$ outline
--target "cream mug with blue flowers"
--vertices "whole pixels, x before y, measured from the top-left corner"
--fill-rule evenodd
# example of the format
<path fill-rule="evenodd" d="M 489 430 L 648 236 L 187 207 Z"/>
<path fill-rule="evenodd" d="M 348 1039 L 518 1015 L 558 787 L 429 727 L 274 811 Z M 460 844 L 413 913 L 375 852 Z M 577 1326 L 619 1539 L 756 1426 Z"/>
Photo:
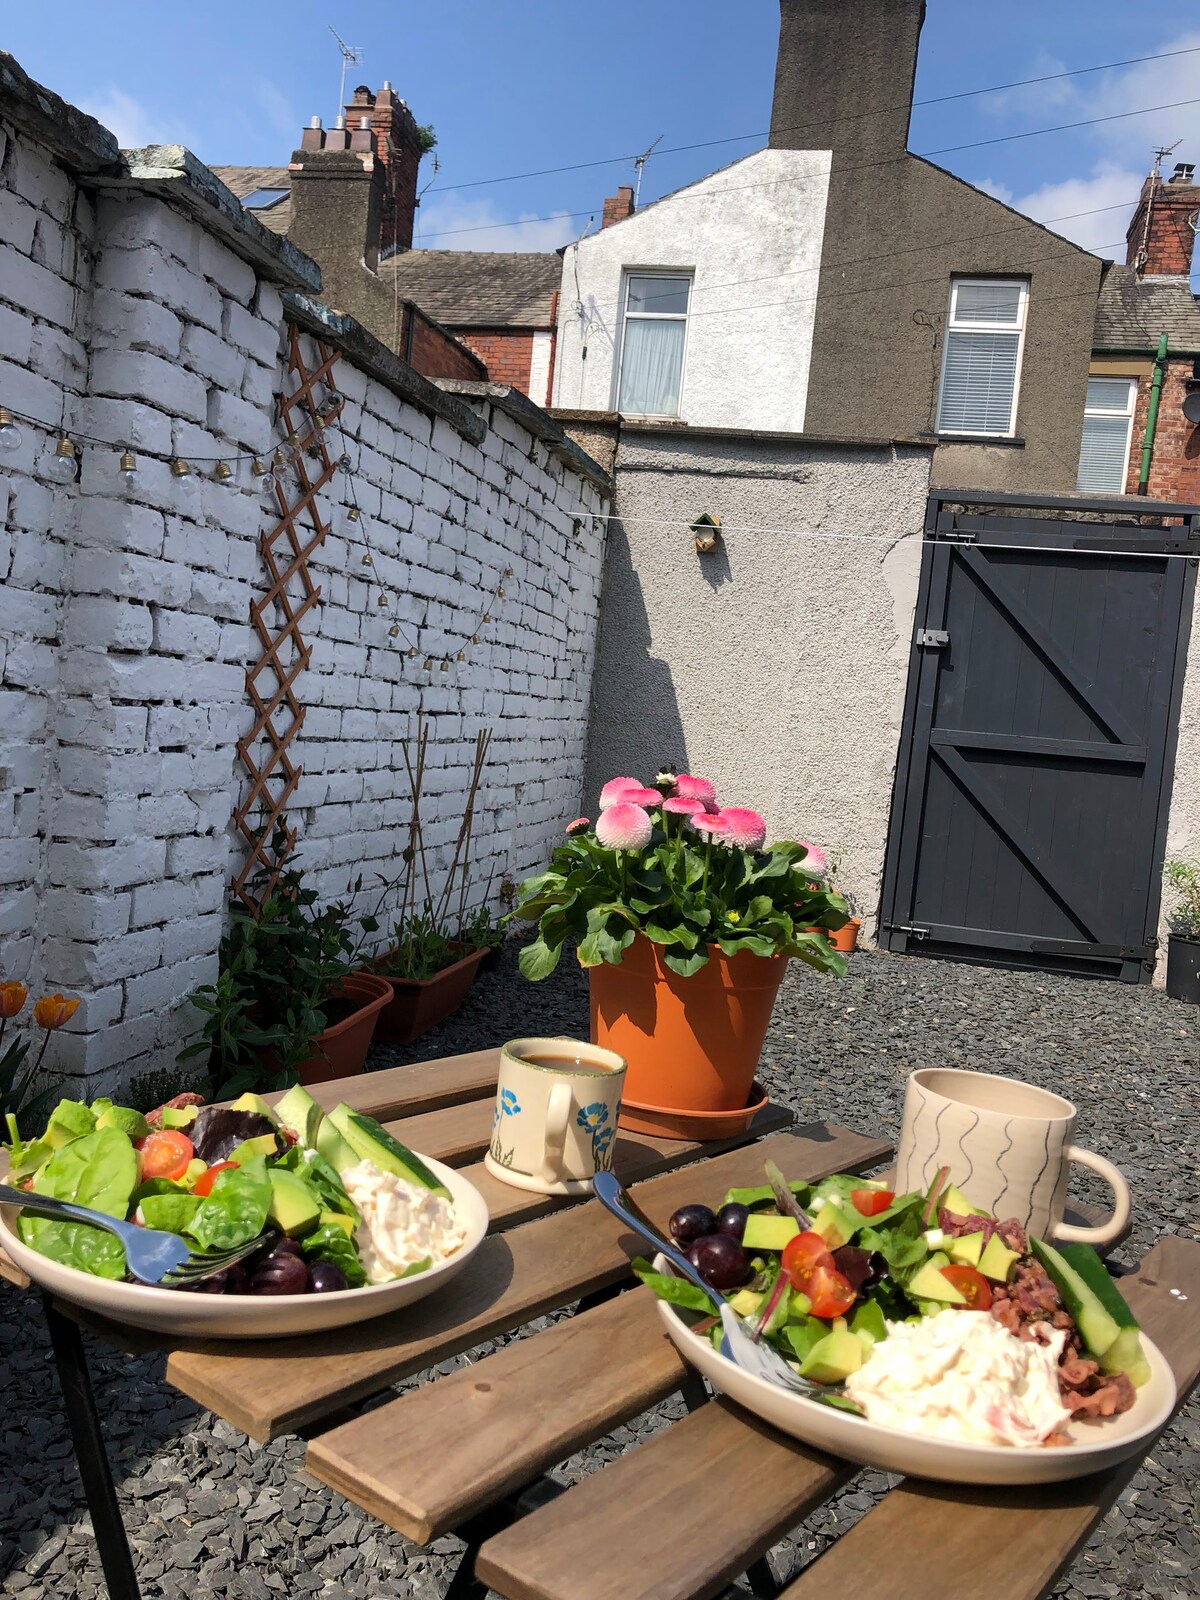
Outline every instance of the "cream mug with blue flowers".
<path fill-rule="evenodd" d="M 626 1069 L 626 1060 L 608 1049 L 565 1038 L 522 1038 L 502 1046 L 491 1142 L 484 1164 L 497 1179 L 520 1188 L 554 1194 L 590 1194 L 595 1171 L 611 1170 L 618 1114 Z"/>

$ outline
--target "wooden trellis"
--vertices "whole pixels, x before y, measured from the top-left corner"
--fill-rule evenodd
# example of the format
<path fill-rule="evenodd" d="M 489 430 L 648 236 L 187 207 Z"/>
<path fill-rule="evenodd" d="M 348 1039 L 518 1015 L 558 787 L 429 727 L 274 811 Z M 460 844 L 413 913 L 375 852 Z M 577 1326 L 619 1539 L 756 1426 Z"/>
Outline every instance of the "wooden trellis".
<path fill-rule="evenodd" d="M 337 470 L 325 439 L 325 428 L 341 411 L 343 400 L 330 376 L 340 353 L 314 338 L 319 363 L 310 371 L 306 365 L 298 329 L 289 324 L 288 392 L 279 401 L 283 433 L 295 455 L 290 465 L 273 468 L 279 519 L 259 540 L 270 583 L 264 598 L 252 602 L 249 615 L 263 647 L 258 661 L 247 673 L 247 690 L 257 715 L 250 731 L 237 742 L 237 751 L 251 779 L 248 791 L 234 811 L 234 821 L 248 845 L 248 855 L 234 881 L 234 892 L 253 910 L 258 902 L 247 885 L 259 867 L 266 868 L 268 893 L 295 844 L 295 831 L 286 820 L 286 808 L 303 772 L 290 751 L 304 721 L 305 709 L 295 686 L 312 657 L 299 625 L 322 596 L 309 571 L 309 559 L 325 540 L 329 526 L 322 518 L 318 495 Z M 286 849 L 277 860 L 267 848 L 281 818 L 286 834 Z"/>

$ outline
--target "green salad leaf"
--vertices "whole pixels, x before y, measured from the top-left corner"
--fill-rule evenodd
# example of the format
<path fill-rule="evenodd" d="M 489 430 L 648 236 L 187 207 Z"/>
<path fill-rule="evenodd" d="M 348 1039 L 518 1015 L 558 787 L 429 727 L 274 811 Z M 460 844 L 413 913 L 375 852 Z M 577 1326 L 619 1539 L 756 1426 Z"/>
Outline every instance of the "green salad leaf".
<path fill-rule="evenodd" d="M 727 1191 L 722 1204 L 741 1204 L 752 1210 L 761 1205 L 769 1204 L 773 1206 L 775 1202 L 775 1194 L 770 1184 L 750 1187 L 732 1188 Z M 811 1207 L 813 1189 L 809 1184 L 802 1182 L 789 1182 L 787 1186 L 801 1207 L 808 1211 Z"/>
<path fill-rule="evenodd" d="M 188 1227 L 189 1236 L 205 1250 L 231 1248 L 254 1239 L 263 1231 L 271 1201 L 272 1192 L 264 1158 L 260 1155 L 238 1166 L 219 1172 L 209 1195 L 203 1199 Z"/>
<path fill-rule="evenodd" d="M 688 1281 L 672 1275 L 657 1273 L 645 1258 L 637 1258 L 632 1265 L 634 1274 L 660 1298 L 684 1308 L 712 1314 L 722 1297 L 715 1291 L 710 1296 Z"/>
<path fill-rule="evenodd" d="M 355 1242 L 336 1222 L 322 1225 L 301 1241 L 304 1254 L 311 1260 L 321 1260 L 329 1262 L 341 1269 L 350 1288 L 357 1288 L 366 1285 L 366 1277 Z"/>
<path fill-rule="evenodd" d="M 55 1151 L 34 1177 L 34 1191 L 49 1197 L 76 1203 L 124 1220 L 137 1179 L 137 1158 L 129 1139 L 116 1128 L 105 1128 L 79 1136 Z M 101 1277 L 118 1280 L 125 1275 L 124 1247 L 115 1236 L 85 1223 L 61 1222 L 22 1213 L 17 1223 L 20 1236 L 26 1244 L 51 1259 Z"/>
<path fill-rule="evenodd" d="M 204 1201 L 202 1197 L 180 1191 L 173 1193 L 158 1193 L 144 1196 L 139 1203 L 142 1217 L 147 1228 L 158 1229 L 180 1235 L 187 1233 Z"/>
<path fill-rule="evenodd" d="M 356 1226 L 361 1220 L 359 1212 L 349 1197 L 335 1168 L 315 1150 L 295 1145 L 272 1166 L 291 1172 L 302 1179 L 313 1190 L 323 1211 L 336 1211 L 351 1218 Z"/>

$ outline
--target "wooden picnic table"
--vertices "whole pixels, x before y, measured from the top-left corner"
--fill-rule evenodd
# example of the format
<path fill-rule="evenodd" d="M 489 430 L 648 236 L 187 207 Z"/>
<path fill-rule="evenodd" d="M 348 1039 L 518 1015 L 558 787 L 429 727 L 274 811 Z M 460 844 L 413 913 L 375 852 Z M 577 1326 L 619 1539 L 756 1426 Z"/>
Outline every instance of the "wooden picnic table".
<path fill-rule="evenodd" d="M 320 1335 L 276 1341 L 173 1341 L 100 1321 L 58 1301 L 46 1303 L 75 1441 L 112 1600 L 136 1600 L 138 1590 L 100 1437 L 78 1323 L 125 1351 L 167 1350 L 166 1381 L 257 1440 L 300 1431 L 308 1438 L 307 1470 L 370 1514 L 419 1543 L 458 1532 L 468 1547 L 447 1593 L 456 1600 L 493 1590 L 511 1600 L 700 1600 L 745 1573 L 756 1595 L 778 1594 L 765 1552 L 861 1470 L 790 1440 L 705 1387 L 661 1331 L 653 1298 L 629 1273 L 641 1245 L 597 1202 L 531 1194 L 499 1184 L 478 1161 L 489 1141 L 499 1051 L 490 1050 L 323 1085 L 313 1092 L 328 1107 L 341 1098 L 376 1117 L 411 1147 L 460 1167 L 484 1195 L 492 1215 L 489 1236 L 466 1271 L 434 1296 L 390 1316 Z M 1047 1592 L 1137 1468 L 1138 1461 L 1075 1483 L 1002 1491 L 903 1481 L 782 1592 L 790 1600 L 847 1591 L 860 1600 L 1031 1600 Z M 888 1141 L 826 1123 L 792 1127 L 792 1112 L 771 1103 L 740 1139 L 698 1145 L 621 1133 L 614 1169 L 661 1226 L 677 1206 L 759 1179 L 768 1157 L 797 1179 L 878 1168 L 892 1153 Z M 1135 1311 L 1171 1364 L 1184 1397 L 1200 1368 L 1200 1245 L 1168 1234 L 1121 1285 Z M 681 1391 L 687 1414 L 569 1488 L 544 1475 L 641 1412 Z M 569 1313 L 473 1363 L 379 1403 L 390 1386 L 550 1313 Z M 0 1259 L 0 1274 L 25 1282 L 13 1263 Z"/>

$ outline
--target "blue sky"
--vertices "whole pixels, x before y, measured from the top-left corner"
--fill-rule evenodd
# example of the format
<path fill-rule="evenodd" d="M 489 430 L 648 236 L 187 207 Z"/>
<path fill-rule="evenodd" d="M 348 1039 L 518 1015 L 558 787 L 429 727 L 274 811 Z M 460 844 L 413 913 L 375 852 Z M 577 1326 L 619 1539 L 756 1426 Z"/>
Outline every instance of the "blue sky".
<path fill-rule="evenodd" d="M 209 163 L 284 164 L 309 116 L 336 113 L 340 60 L 328 23 L 366 55 L 347 83 L 391 81 L 419 118 L 437 128 L 439 172 L 425 163 L 418 243 L 448 248 L 548 249 L 576 236 L 606 194 L 633 175 L 628 158 L 662 134 L 664 148 L 715 139 L 732 142 L 651 158 L 642 195 L 650 199 L 760 146 L 768 123 L 778 21 L 777 0 L 615 0 L 601 8 L 554 0 L 344 0 L 335 5 L 304 0 L 209 0 L 201 7 L 147 7 L 139 0 L 66 0 L 53 10 L 7 7 L 0 41 L 36 79 L 100 117 L 125 144 L 180 141 Z M 1195 0 L 1165 0 L 1144 11 L 1118 0 L 929 0 L 917 81 L 917 100 L 1062 70 L 1200 45 Z M 1103 254 L 1115 254 L 1155 145 L 1183 141 L 1173 159 L 1200 162 L 1200 104 L 1067 132 L 935 156 L 938 161 Z M 916 108 L 910 147 L 922 152 L 1031 129 L 1200 97 L 1199 53 L 1018 90 Z M 599 160 L 605 165 L 514 182 L 459 186 L 534 169 Z"/>

